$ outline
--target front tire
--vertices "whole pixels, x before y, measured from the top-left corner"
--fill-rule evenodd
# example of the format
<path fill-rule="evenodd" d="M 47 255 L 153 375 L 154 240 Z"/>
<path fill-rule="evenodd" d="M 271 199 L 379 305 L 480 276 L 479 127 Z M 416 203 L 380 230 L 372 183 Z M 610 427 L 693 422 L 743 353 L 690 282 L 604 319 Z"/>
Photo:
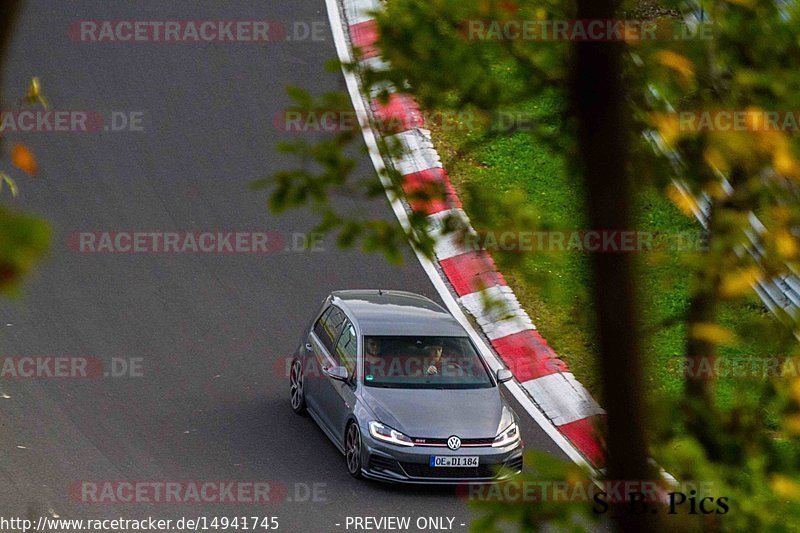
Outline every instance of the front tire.
<path fill-rule="evenodd" d="M 357 479 L 362 477 L 361 470 L 361 437 L 359 428 L 356 422 L 351 422 L 346 432 L 345 453 L 347 468 L 350 475 Z"/>
<path fill-rule="evenodd" d="M 304 393 L 303 371 L 302 364 L 299 359 L 295 359 L 292 364 L 290 372 L 290 398 L 292 410 L 297 414 L 302 415 L 306 414 L 307 408 Z"/>

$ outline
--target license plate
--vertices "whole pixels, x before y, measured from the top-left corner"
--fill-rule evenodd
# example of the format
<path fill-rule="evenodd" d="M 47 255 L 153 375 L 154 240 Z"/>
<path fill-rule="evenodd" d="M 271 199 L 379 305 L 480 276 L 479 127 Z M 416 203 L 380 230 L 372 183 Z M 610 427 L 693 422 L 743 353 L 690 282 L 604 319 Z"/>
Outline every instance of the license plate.
<path fill-rule="evenodd" d="M 479 456 L 430 456 L 429 466 L 434 467 L 475 467 L 479 466 Z"/>

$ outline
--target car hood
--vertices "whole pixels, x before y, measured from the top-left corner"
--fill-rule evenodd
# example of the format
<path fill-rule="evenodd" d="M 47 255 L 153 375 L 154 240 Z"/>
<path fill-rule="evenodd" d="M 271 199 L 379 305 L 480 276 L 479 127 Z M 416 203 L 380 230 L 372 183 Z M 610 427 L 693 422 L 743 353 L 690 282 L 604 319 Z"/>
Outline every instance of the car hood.
<path fill-rule="evenodd" d="M 366 405 L 375 415 L 380 422 L 387 424 L 410 437 L 427 438 L 447 438 L 454 435 L 464 438 L 486 438 L 496 436 L 501 423 L 510 424 L 513 420 L 513 415 L 503 399 L 497 387 L 482 389 L 433 389 L 400 389 L 369 387 L 364 387 L 362 397 Z"/>

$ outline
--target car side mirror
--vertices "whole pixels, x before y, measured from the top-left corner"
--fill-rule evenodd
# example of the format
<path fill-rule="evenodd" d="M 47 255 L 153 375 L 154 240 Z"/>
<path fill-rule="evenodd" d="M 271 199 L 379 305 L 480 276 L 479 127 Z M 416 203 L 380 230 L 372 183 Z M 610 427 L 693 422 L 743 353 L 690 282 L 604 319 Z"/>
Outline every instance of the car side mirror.
<path fill-rule="evenodd" d="M 499 383 L 504 383 L 509 381 L 513 379 L 513 375 L 512 372 L 505 368 L 501 368 L 496 371 L 496 378 Z"/>
<path fill-rule="evenodd" d="M 334 366 L 323 370 L 323 374 L 328 377 L 335 380 L 345 382 L 349 380 L 350 373 L 345 366 Z"/>

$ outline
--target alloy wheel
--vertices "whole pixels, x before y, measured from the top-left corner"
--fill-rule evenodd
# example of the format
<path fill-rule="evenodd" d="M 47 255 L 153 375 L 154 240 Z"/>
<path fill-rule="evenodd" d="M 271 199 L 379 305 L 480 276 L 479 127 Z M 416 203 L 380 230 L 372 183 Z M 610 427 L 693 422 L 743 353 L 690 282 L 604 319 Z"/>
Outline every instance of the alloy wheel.
<path fill-rule="evenodd" d="M 292 409 L 297 413 L 303 413 L 305 410 L 305 402 L 303 384 L 303 377 L 302 366 L 299 360 L 295 360 L 292 365 L 290 373 L 290 396 Z"/>
<path fill-rule="evenodd" d="M 351 423 L 348 428 L 346 442 L 346 458 L 348 470 L 351 475 L 355 477 L 360 477 L 361 471 L 361 438 L 359 429 L 357 423 Z"/>

